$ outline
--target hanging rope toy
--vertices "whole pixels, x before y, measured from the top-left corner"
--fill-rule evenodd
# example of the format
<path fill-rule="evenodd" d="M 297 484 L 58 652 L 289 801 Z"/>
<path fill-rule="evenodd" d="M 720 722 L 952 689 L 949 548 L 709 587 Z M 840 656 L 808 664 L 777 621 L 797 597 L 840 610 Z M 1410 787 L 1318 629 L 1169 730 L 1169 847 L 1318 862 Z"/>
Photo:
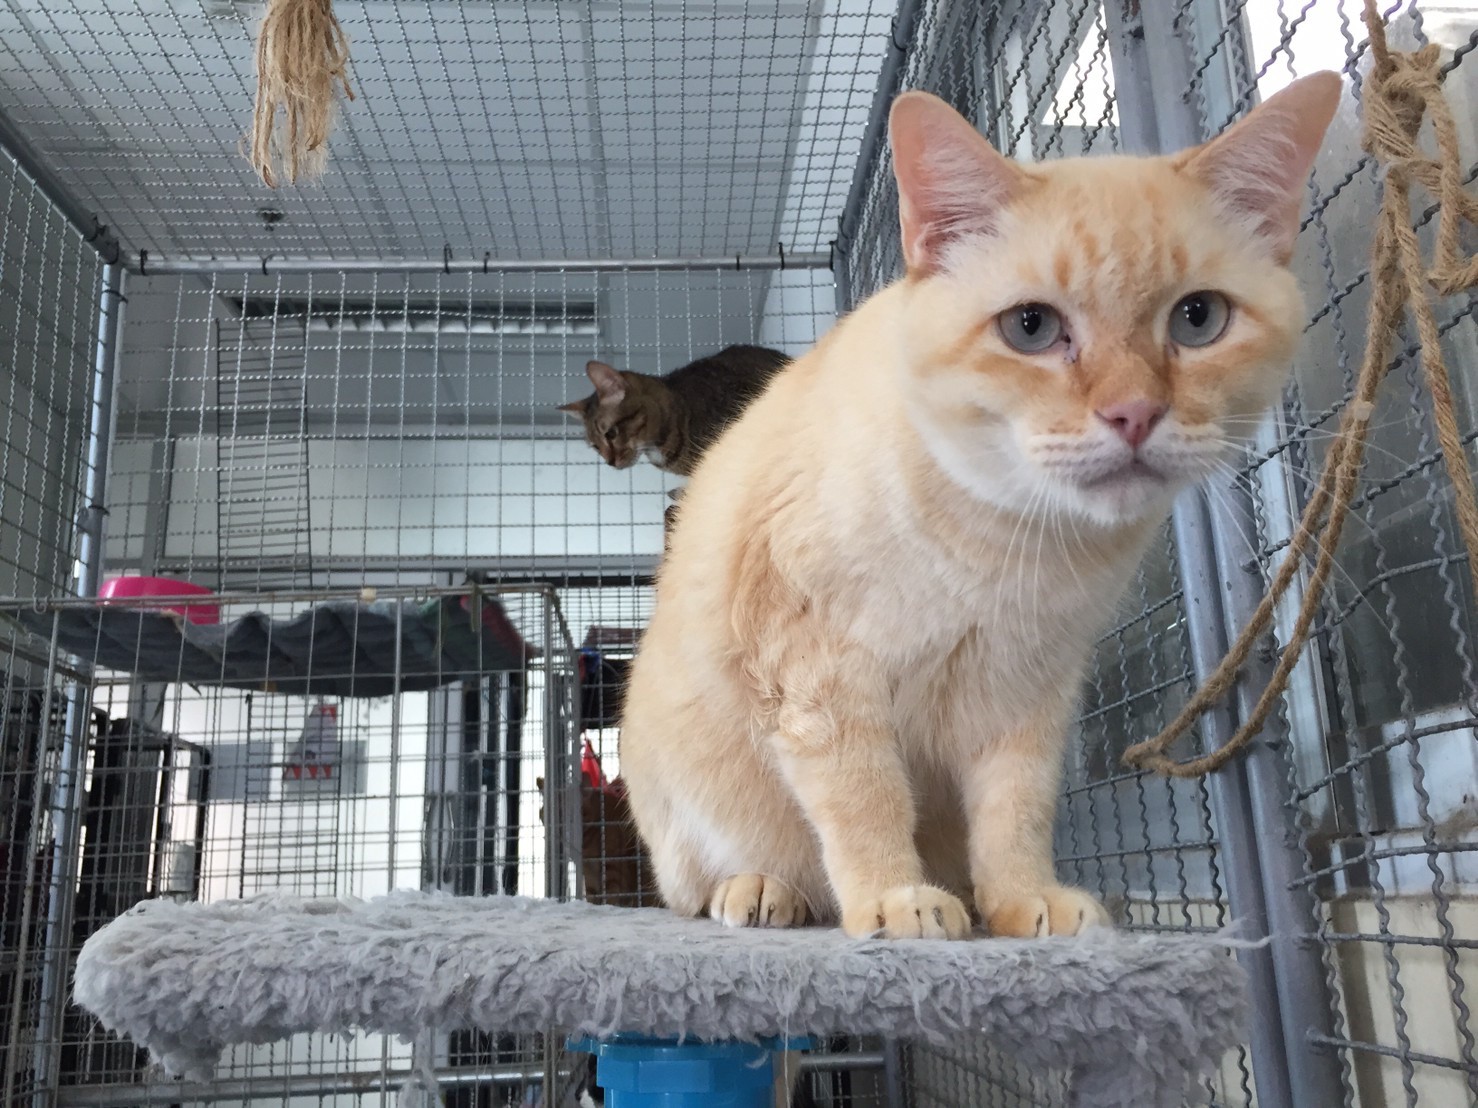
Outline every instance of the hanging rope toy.
<path fill-rule="evenodd" d="M 290 183 L 319 174 L 326 162 L 327 142 L 336 109 L 336 87 L 340 85 L 350 101 L 355 97 L 347 75 L 348 42 L 329 0 L 269 0 L 256 42 L 257 89 L 248 160 L 266 186 L 275 188 L 282 176 Z M 283 118 L 279 131 L 279 107 Z"/>
<path fill-rule="evenodd" d="M 1384 191 L 1372 247 L 1372 287 L 1364 355 L 1354 390 L 1315 491 L 1306 507 L 1270 589 L 1228 653 L 1181 712 L 1158 736 L 1129 748 L 1124 763 L 1178 777 L 1198 777 L 1221 768 L 1257 735 L 1282 695 L 1312 629 L 1334 560 L 1334 552 L 1350 509 L 1369 434 L 1375 398 L 1392 365 L 1390 349 L 1408 309 L 1415 324 L 1422 366 L 1470 567 L 1478 567 L 1478 505 L 1457 420 L 1431 292 L 1448 297 L 1478 286 L 1478 260 L 1462 252 L 1460 240 L 1464 224 L 1478 224 L 1478 200 L 1464 190 L 1457 129 L 1442 90 L 1441 47 L 1431 43 L 1414 52 L 1391 52 L 1375 0 L 1365 0 L 1364 13 L 1373 65 L 1363 89 L 1364 149 L 1385 168 Z M 1205 755 L 1179 762 L 1164 752 L 1231 689 L 1256 644 L 1270 629 L 1275 607 L 1293 583 L 1308 549 L 1316 543 L 1318 551 L 1296 620 L 1273 673 L 1249 717 L 1223 746 Z M 1436 198 L 1440 210 L 1435 256 L 1428 269 L 1411 216 L 1411 190 L 1417 184 Z M 1430 119 L 1439 155 L 1428 158 L 1417 141 L 1424 119 Z"/>

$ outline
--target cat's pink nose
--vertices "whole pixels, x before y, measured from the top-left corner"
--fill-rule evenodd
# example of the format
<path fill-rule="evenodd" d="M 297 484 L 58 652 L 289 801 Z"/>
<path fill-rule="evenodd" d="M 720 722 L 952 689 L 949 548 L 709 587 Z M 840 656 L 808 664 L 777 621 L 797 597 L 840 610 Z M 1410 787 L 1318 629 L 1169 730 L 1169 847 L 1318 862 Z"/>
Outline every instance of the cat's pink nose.
<path fill-rule="evenodd" d="M 1132 448 L 1137 449 L 1149 436 L 1168 410 L 1165 404 L 1144 398 L 1140 398 L 1116 403 L 1096 411 L 1096 415 Z"/>

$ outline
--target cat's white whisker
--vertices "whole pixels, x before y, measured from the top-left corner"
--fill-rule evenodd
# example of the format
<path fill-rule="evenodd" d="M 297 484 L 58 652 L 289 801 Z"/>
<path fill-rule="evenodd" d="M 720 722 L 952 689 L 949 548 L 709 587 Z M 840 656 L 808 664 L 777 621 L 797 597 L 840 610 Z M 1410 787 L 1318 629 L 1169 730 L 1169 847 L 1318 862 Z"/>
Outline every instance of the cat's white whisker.
<path fill-rule="evenodd" d="M 1214 484 L 1207 484 L 1205 488 L 1208 494 L 1224 511 L 1222 518 L 1233 524 L 1237 531 L 1247 557 L 1260 557 L 1264 546 L 1254 542 L 1240 522 L 1240 515 L 1226 490 Z M 1357 593 L 1361 590 L 1357 580 L 1345 567 L 1336 553 L 1331 559 L 1332 570 L 1337 577 L 1341 578 Z M 1372 605 L 1370 611 L 1389 636 L 1394 633 L 1377 610 Z M 1324 539 L 1321 535 L 1316 534 L 1311 537 L 1315 551 L 1323 551 L 1328 549 Z M 1373 532 L 1368 522 L 1357 513 L 1352 513 L 1347 519 L 1353 519 Z M 1308 569 L 1313 570 L 1310 562 Z"/>

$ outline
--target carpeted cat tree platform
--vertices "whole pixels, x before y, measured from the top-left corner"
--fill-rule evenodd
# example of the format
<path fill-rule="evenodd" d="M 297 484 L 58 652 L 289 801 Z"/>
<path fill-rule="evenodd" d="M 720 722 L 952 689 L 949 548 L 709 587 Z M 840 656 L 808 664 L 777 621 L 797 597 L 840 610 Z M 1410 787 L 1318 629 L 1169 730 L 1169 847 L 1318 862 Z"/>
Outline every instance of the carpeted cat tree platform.
<path fill-rule="evenodd" d="M 537 1032 L 553 1027 L 599 1041 L 635 1035 L 710 1044 L 845 1033 L 937 1042 L 982 1037 L 1033 1069 L 1069 1071 L 1076 1105 L 1150 1108 L 1184 1104 L 1226 1049 L 1238 1042 L 1244 1004 L 1243 975 L 1225 940 L 1207 936 L 1146 937 L 1101 930 L 1075 939 L 892 942 L 848 939 L 835 930 L 732 930 L 653 909 L 626 909 L 501 897 L 474 899 L 403 892 L 364 902 L 270 896 L 211 904 L 147 901 L 91 936 L 76 961 L 75 998 L 107 1027 L 147 1047 L 171 1072 L 206 1080 L 225 1045 L 274 1041 L 298 1032 L 380 1031 L 410 1038 L 429 1028 Z M 608 1104 L 720 1103 L 714 1100 L 610 1098 Z"/>

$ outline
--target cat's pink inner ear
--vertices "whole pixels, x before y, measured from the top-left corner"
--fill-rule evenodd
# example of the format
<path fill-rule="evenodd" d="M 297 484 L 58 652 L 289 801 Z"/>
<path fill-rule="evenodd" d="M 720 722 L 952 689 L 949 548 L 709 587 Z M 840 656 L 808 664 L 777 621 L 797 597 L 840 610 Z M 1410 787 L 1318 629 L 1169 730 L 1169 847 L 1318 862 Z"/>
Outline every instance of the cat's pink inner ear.
<path fill-rule="evenodd" d="M 586 370 L 600 400 L 606 402 L 619 402 L 625 396 L 625 382 L 619 371 L 605 363 L 593 360 L 587 363 Z"/>
<path fill-rule="evenodd" d="M 1284 88 L 1216 138 L 1177 157 L 1176 166 L 1196 176 L 1227 214 L 1264 242 L 1279 264 L 1286 264 L 1292 254 L 1306 183 L 1340 99 L 1342 83 L 1339 74 L 1326 71 L 1301 78 Z"/>
<path fill-rule="evenodd" d="M 964 237 L 994 234 L 1002 208 L 1012 200 L 1026 179 L 1021 168 L 995 151 L 965 118 L 939 98 L 919 90 L 902 93 L 894 102 L 890 113 L 889 132 L 898 187 L 902 250 L 909 274 L 921 276 L 938 270 L 949 247 Z"/>
<path fill-rule="evenodd" d="M 558 406 L 557 410 L 576 415 L 583 415 L 585 405 L 583 401 L 575 401 L 564 404 Z"/>

